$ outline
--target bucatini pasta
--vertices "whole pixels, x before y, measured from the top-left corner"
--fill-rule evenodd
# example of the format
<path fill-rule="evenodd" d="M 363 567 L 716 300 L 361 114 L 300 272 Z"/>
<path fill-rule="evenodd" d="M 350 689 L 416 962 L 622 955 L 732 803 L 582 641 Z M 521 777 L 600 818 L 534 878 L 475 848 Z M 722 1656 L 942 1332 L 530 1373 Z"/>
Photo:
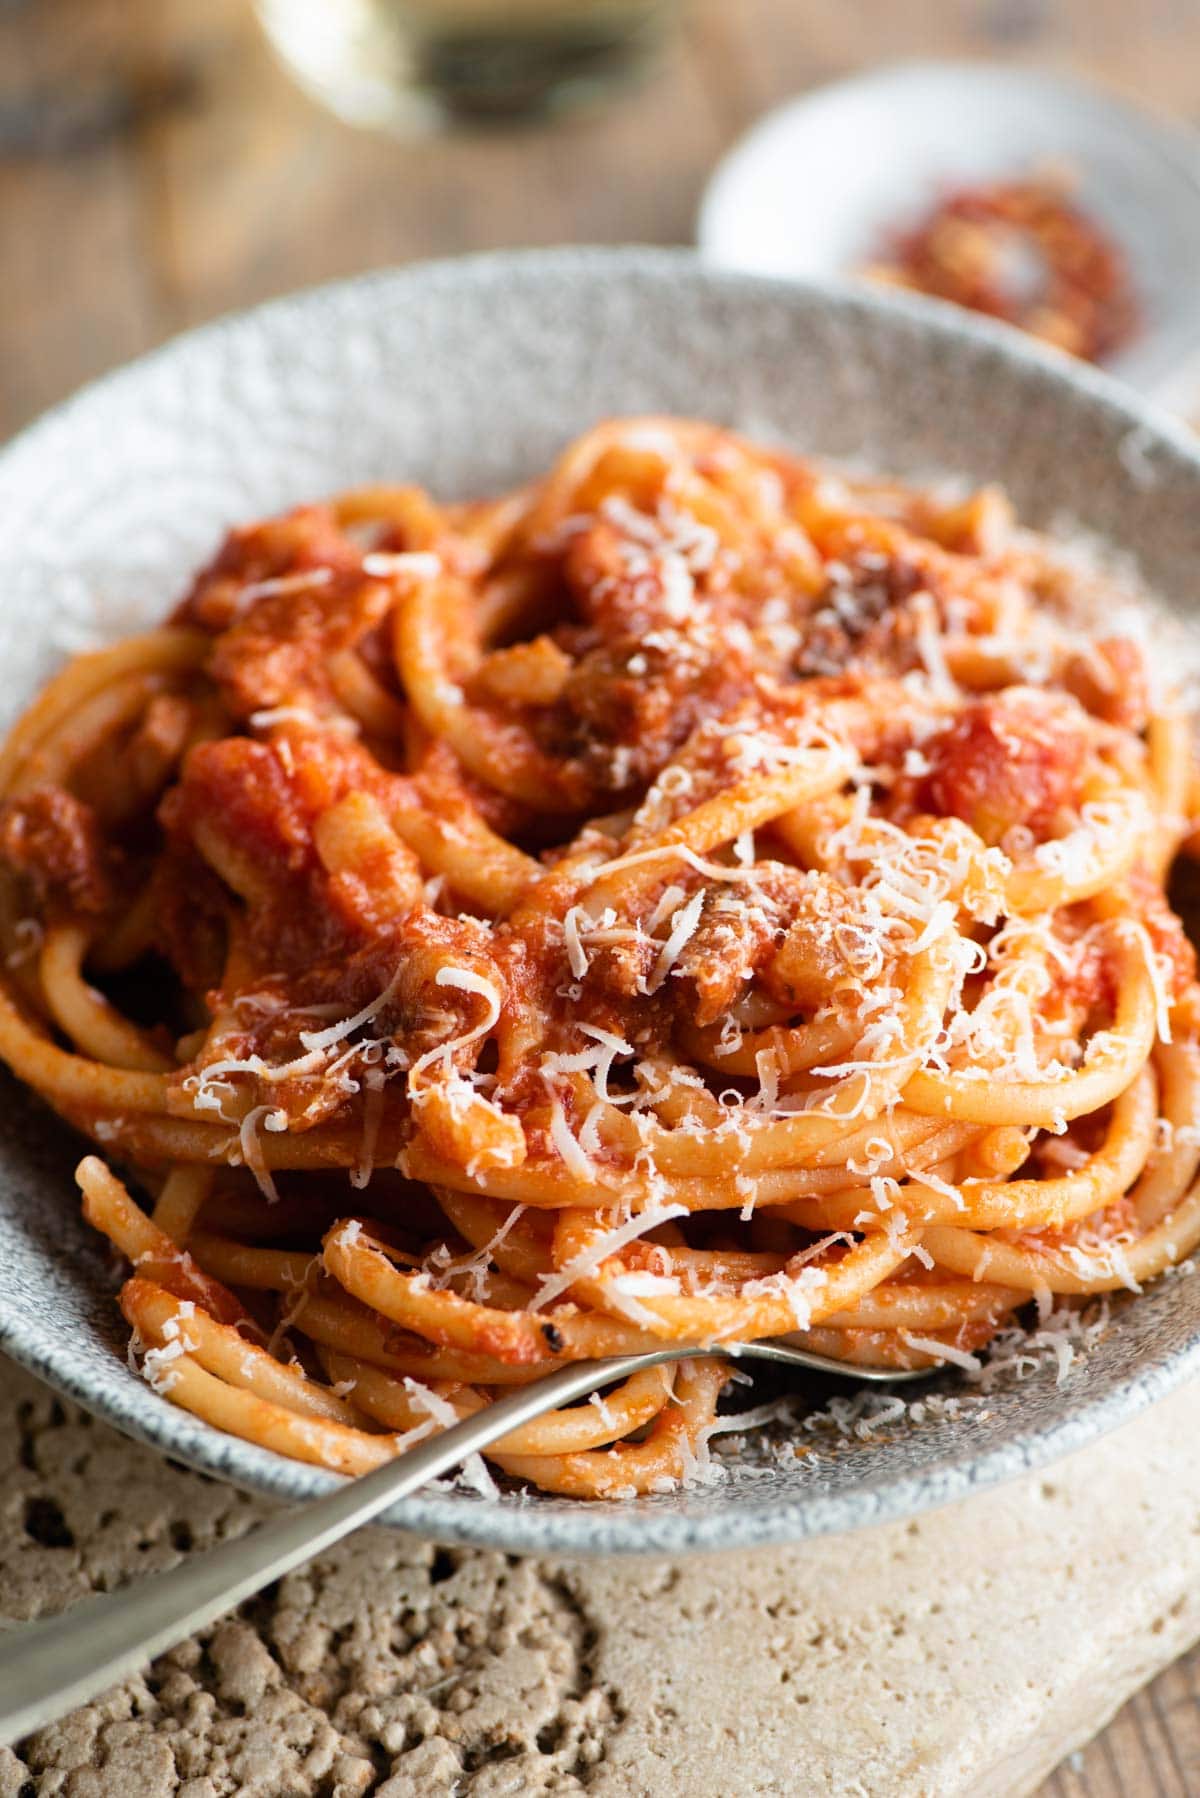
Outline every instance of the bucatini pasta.
<path fill-rule="evenodd" d="M 0 751 L 0 1056 L 100 1150 L 79 1165 L 86 1214 L 132 1266 L 120 1299 L 148 1377 L 163 1394 L 224 1429 L 341 1472 L 359 1472 L 557 1363 L 682 1341 L 714 1347 L 711 1359 L 652 1373 L 510 1433 L 489 1454 L 501 1471 L 550 1491 L 588 1496 L 665 1489 L 688 1473 L 716 1421 L 724 1341 L 787 1335 L 860 1365 L 967 1363 L 1033 1299 L 1141 1286 L 1200 1242 L 1200 1058 L 1193 954 L 1164 889 L 1197 797 L 1186 717 L 1153 694 L 1141 650 L 1081 623 L 1081 573 L 1017 524 L 996 490 L 952 500 L 885 482 L 855 482 L 704 424 L 653 419 L 607 423 L 571 446 L 547 477 L 499 500 L 442 505 L 414 488 L 371 488 L 232 532 L 164 627 L 69 664 L 32 705 Z"/>

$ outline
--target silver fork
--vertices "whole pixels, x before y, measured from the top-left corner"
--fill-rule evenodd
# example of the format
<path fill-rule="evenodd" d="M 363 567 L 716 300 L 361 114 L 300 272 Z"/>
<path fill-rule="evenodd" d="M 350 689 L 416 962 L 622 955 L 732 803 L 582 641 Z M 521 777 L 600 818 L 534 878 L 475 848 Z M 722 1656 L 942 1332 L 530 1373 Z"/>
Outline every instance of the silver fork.
<path fill-rule="evenodd" d="M 324 1497 L 287 1512 L 168 1571 L 135 1582 L 115 1593 L 93 1596 L 55 1618 L 7 1628 L 0 1636 L 0 1745 L 12 1743 L 93 1698 L 242 1601 L 366 1523 L 434 1477 L 540 1414 L 645 1368 L 711 1355 L 713 1348 L 671 1346 L 655 1351 L 565 1366 L 517 1390 L 367 1474 L 348 1481 Z M 896 1383 L 927 1377 L 933 1368 L 899 1371 L 855 1367 L 781 1343 L 720 1344 L 722 1358 L 765 1360 L 865 1382 Z"/>

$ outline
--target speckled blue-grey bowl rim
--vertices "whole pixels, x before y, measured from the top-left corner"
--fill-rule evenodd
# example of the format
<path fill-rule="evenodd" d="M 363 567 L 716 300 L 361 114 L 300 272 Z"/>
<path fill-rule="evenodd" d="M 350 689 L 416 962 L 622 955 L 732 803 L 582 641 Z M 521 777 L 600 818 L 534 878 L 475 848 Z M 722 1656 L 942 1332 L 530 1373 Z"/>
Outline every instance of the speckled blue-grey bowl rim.
<path fill-rule="evenodd" d="M 9 612 L 8 660 L 19 662 L 51 556 L 63 557 L 55 473 L 107 442 L 115 472 L 96 471 L 89 518 L 172 455 L 170 466 L 212 481 L 221 437 L 194 396 L 268 363 L 261 399 L 243 392 L 221 427 L 234 443 L 256 423 L 255 405 L 295 404 L 300 483 L 330 458 L 328 483 L 296 489 L 249 457 L 237 464 L 239 509 L 214 501 L 213 519 L 254 516 L 263 498 L 302 499 L 364 474 L 353 448 L 332 447 L 348 381 L 363 408 L 397 366 L 421 394 L 430 430 L 382 430 L 370 469 L 470 489 L 544 466 L 548 448 L 605 411 L 683 410 L 795 440 L 799 448 L 914 476 L 941 471 L 1006 482 L 1031 520 L 1049 526 L 1063 515 L 1136 555 L 1154 588 L 1185 619 L 1191 607 L 1191 570 L 1200 567 L 1200 455 L 1190 434 L 1095 371 L 939 303 L 832 284 L 790 283 L 712 270 L 684 251 L 573 248 L 482 256 L 373 274 L 285 298 L 204 327 L 96 382 L 22 432 L 0 456 L 0 623 Z M 947 1503 L 1050 1462 L 1125 1422 L 1200 1370 L 1200 1281 L 1175 1278 L 1121 1307 L 1106 1338 L 1062 1387 L 1047 1370 L 958 1423 L 931 1421 L 788 1468 L 732 1478 L 726 1486 L 617 1504 L 581 1504 L 507 1491 L 499 1501 L 440 1489 L 395 1506 L 389 1522 L 440 1540 L 547 1554 L 688 1552 L 750 1547 L 851 1530 Z M 69 1170 L 78 1144 L 9 1081 L 0 1092 L 0 1347 L 69 1398 L 167 1455 L 252 1491 L 295 1502 L 329 1489 L 333 1477 L 223 1435 L 165 1402 L 125 1369 L 110 1268 L 77 1217 Z M 144 449 L 127 450 L 146 415 L 158 434 Z M 299 385 L 287 366 L 300 344 L 312 350 Z M 523 389 L 504 373 L 522 358 Z"/>

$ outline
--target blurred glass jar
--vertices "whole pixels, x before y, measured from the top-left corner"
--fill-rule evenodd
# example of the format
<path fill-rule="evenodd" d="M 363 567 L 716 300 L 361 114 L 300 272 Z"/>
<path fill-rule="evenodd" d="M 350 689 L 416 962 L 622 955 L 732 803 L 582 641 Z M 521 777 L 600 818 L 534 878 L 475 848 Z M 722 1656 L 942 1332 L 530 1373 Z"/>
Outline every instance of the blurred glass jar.
<path fill-rule="evenodd" d="M 655 58 L 683 0 L 255 0 L 260 21 L 280 58 L 308 92 L 350 123 L 409 132 L 543 115 L 590 102 L 643 71 Z"/>

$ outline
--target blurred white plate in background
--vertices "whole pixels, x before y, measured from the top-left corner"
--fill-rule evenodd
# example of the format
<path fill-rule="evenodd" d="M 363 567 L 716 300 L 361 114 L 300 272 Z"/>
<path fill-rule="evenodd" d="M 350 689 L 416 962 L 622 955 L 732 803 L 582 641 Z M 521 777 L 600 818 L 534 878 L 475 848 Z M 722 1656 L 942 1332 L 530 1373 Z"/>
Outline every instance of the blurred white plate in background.
<path fill-rule="evenodd" d="M 1184 410 L 1200 404 L 1200 136 L 1086 83 L 1034 71 L 987 64 L 929 62 L 893 65 L 814 91 L 765 116 L 722 161 L 705 192 L 699 219 L 699 247 L 706 257 L 727 267 L 777 276 L 846 277 L 876 257 L 894 229 L 918 222 L 947 187 L 1025 174 L 1042 163 L 1066 164 L 1077 179 L 1077 203 L 1123 248 L 1143 312 L 1138 336 L 1105 366 L 1146 395 Z"/>

